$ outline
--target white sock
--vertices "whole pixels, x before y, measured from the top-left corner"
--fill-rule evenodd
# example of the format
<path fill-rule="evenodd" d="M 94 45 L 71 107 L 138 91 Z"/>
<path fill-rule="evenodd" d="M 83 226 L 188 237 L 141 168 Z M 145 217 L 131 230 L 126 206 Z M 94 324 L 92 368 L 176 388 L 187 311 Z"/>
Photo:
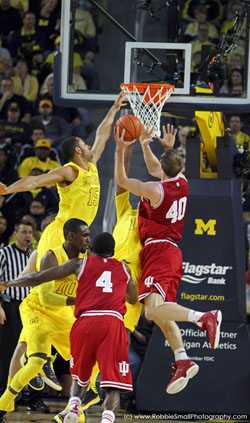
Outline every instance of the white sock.
<path fill-rule="evenodd" d="M 193 311 L 195 310 L 190 310 L 188 316 L 188 321 L 195 323 L 197 323 L 200 319 L 205 313 L 203 312 Z"/>
<path fill-rule="evenodd" d="M 81 399 L 78 397 L 74 396 L 70 398 L 69 403 L 69 409 L 72 409 L 77 408 L 79 412 L 80 415 L 80 413 L 79 408 L 81 404 Z"/>
<path fill-rule="evenodd" d="M 102 414 L 102 418 L 101 423 L 113 423 L 115 419 L 115 415 L 114 415 L 113 411 L 109 410 L 104 410 Z"/>
<path fill-rule="evenodd" d="M 182 347 L 179 348 L 174 351 L 175 359 L 175 361 L 182 360 L 187 360 L 188 358 L 188 357 L 184 348 Z"/>

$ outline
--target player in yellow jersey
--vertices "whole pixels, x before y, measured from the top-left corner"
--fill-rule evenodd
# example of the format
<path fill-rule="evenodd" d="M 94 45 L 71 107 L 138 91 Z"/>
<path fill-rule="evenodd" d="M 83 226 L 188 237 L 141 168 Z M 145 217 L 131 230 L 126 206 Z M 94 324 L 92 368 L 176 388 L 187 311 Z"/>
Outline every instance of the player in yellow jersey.
<path fill-rule="evenodd" d="M 111 134 L 112 126 L 116 114 L 125 103 L 122 99 L 125 93 L 121 92 L 97 130 L 95 140 L 91 149 L 83 140 L 77 137 L 72 137 L 68 138 L 62 142 L 61 147 L 62 154 L 68 162 L 63 167 L 59 167 L 45 174 L 36 176 L 28 176 L 17 181 L 9 186 L 0 183 L 0 195 L 5 195 L 10 193 L 27 191 L 36 188 L 56 184 L 60 195 L 59 211 L 54 222 L 49 225 L 43 233 L 38 246 L 37 268 L 39 271 L 41 258 L 51 248 L 57 247 L 63 243 L 63 224 L 70 218 L 84 218 L 87 224 L 91 225 L 96 215 L 98 209 L 100 192 L 100 184 L 96 165 L 101 156 L 107 142 Z"/>
<path fill-rule="evenodd" d="M 45 283 L 32 289 L 30 293 L 21 304 L 20 311 L 23 324 L 23 331 L 25 340 L 27 344 L 28 363 L 16 373 L 7 389 L 0 399 L 0 422 L 4 420 L 4 412 L 14 411 L 14 400 L 17 395 L 29 381 L 40 372 L 50 353 L 52 344 L 55 347 L 65 360 L 69 360 L 70 354 L 70 343 L 69 336 L 71 328 L 75 320 L 73 312 L 73 308 L 68 306 L 74 305 L 76 290 L 78 284 L 77 279 L 73 274 L 66 278 Z M 65 238 L 64 244 L 55 248 L 51 248 L 42 259 L 41 268 L 47 268 L 59 265 L 72 258 L 83 257 L 90 243 L 88 224 L 80 219 L 69 219 L 64 225 L 63 229 Z M 80 422 L 84 422 L 85 418 L 84 413 Z"/>
<path fill-rule="evenodd" d="M 115 201 L 116 201 L 117 222 L 113 232 L 113 236 L 115 240 L 115 258 L 125 263 L 131 269 L 131 275 L 138 289 L 138 284 L 141 274 L 141 266 L 139 256 L 142 247 L 140 242 L 138 224 L 138 209 L 133 209 L 129 200 L 130 193 L 118 185 L 117 188 Z M 142 304 L 138 301 L 134 306 L 126 302 L 127 311 L 124 317 L 124 325 L 129 332 L 133 332 L 141 314 Z M 134 145 L 130 145 L 126 150 L 125 160 L 124 161 L 126 172 L 128 175 L 130 167 L 131 157 Z"/>

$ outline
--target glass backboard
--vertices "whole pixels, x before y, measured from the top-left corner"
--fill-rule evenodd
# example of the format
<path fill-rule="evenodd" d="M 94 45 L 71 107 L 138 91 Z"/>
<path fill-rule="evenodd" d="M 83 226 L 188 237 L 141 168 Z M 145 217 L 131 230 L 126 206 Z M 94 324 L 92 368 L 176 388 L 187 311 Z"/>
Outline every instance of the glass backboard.
<path fill-rule="evenodd" d="M 55 99 L 57 103 L 71 105 L 77 107 L 90 102 L 95 104 L 114 102 L 122 82 L 143 82 L 166 83 L 174 85 L 175 90 L 165 106 L 166 110 L 190 109 L 195 110 L 250 111 L 249 41 L 250 1 L 234 1 L 214 0 L 215 7 L 209 8 L 212 2 L 203 1 L 203 8 L 190 8 L 192 1 L 172 0 L 119 1 L 115 0 L 62 0 L 61 39 L 60 51 L 56 54 L 54 67 L 55 79 Z"/>

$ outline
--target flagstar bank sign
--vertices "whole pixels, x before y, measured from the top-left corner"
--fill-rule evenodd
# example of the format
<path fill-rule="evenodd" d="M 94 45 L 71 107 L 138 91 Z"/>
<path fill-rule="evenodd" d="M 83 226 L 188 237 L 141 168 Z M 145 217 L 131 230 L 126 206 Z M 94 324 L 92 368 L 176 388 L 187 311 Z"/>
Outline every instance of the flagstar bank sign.
<path fill-rule="evenodd" d="M 187 209 L 187 214 L 180 246 L 183 256 L 183 274 L 182 281 L 178 290 L 177 301 L 184 306 L 202 311 L 213 309 L 221 309 L 223 313 L 223 320 L 233 321 L 245 320 L 245 278 L 244 274 L 245 264 L 244 237 L 242 219 L 242 209 L 240 197 L 232 201 L 231 195 L 232 189 L 232 182 L 216 180 L 216 184 L 210 181 L 190 180 L 190 194 Z M 216 192 L 218 187 L 220 195 Z M 215 196 L 210 196 L 212 191 Z"/>

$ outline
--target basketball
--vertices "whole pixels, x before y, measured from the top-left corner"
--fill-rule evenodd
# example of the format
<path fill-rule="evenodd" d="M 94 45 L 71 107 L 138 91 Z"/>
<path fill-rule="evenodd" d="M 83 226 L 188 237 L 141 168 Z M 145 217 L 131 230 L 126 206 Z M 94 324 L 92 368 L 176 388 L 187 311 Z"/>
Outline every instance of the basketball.
<path fill-rule="evenodd" d="M 124 140 L 127 141 L 131 141 L 139 138 L 141 134 L 143 129 L 143 125 L 139 119 L 134 115 L 123 115 L 116 121 L 115 126 L 115 131 L 116 133 L 118 127 L 120 136 L 122 132 L 125 128 Z"/>

